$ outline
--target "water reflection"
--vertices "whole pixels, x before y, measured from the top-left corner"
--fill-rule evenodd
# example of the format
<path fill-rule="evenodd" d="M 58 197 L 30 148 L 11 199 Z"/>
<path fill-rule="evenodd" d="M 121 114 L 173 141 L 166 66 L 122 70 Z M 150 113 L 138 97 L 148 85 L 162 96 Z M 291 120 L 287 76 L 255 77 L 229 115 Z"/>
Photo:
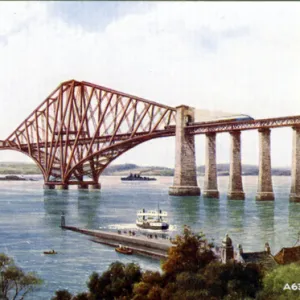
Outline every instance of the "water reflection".
<path fill-rule="evenodd" d="M 172 218 L 173 225 L 176 225 L 179 231 L 182 231 L 182 226 L 185 225 L 191 226 L 193 228 L 197 228 L 200 222 L 200 197 L 195 196 L 183 197 L 174 197 L 170 196 L 170 205 L 171 205 L 173 220 Z"/>
<path fill-rule="evenodd" d="M 230 228 L 231 232 L 240 233 L 244 232 L 244 228 L 245 210 L 245 201 L 241 200 L 228 200 L 227 203 L 227 218 L 228 228 Z"/>
<path fill-rule="evenodd" d="M 205 230 L 205 234 L 208 234 L 208 229 L 210 234 L 210 235 L 216 238 L 215 234 L 219 231 L 220 221 L 221 223 L 220 207 L 220 203 L 219 199 L 215 199 L 203 198 L 204 213 L 203 216 L 203 223 L 202 227 L 204 232 Z"/>
<path fill-rule="evenodd" d="M 290 242 L 294 244 L 296 242 L 298 234 L 300 231 L 299 221 L 300 211 L 300 203 L 290 202 L 289 205 L 289 218 L 288 222 L 289 226 L 288 230 L 290 238 Z"/>
<path fill-rule="evenodd" d="M 51 215 L 60 215 L 62 211 L 66 213 L 67 213 L 68 207 L 68 200 L 69 196 L 68 191 L 60 191 L 58 192 L 54 190 L 52 191 L 47 191 L 44 195 L 44 206 L 46 214 Z"/>
<path fill-rule="evenodd" d="M 274 201 L 256 201 L 256 206 L 258 219 L 258 223 L 257 225 L 259 234 L 255 237 L 258 239 L 262 249 L 265 242 L 269 242 L 271 249 L 275 245 L 274 234 L 275 229 L 274 228 L 274 209 L 275 205 Z"/>
<path fill-rule="evenodd" d="M 97 228 L 97 227 L 100 222 L 99 218 L 97 218 L 99 205 L 101 200 L 101 195 L 99 194 L 91 193 L 88 191 L 78 191 L 77 199 L 78 201 L 78 216 L 80 224 L 82 224 L 81 226 L 88 228 Z"/>

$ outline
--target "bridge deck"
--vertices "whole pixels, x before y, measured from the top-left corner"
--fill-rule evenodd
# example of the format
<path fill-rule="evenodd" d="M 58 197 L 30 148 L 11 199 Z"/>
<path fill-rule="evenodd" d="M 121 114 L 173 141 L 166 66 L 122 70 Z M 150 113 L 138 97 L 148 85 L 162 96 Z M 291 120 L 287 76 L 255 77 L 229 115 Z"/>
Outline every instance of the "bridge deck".
<path fill-rule="evenodd" d="M 251 130 L 267 128 L 289 127 L 293 127 L 300 126 L 300 116 L 290 116 L 288 117 L 270 118 L 264 119 L 260 119 L 244 121 L 229 121 L 210 122 L 196 123 L 186 126 L 187 129 L 190 134 L 203 134 L 209 132 L 228 132 L 236 130 L 244 131 L 245 130 Z M 169 126 L 170 130 L 173 126 Z"/>
<path fill-rule="evenodd" d="M 300 126 L 300 116 L 292 116 L 288 117 L 270 118 L 244 121 L 229 121 L 201 122 L 189 124 L 185 129 L 192 135 L 203 134 L 210 132 L 220 132 L 241 131 L 267 128 L 290 127 L 295 127 Z M 62 140 L 61 142 L 63 146 L 66 142 L 70 146 L 77 141 L 77 145 L 89 145 L 93 139 L 94 144 L 101 143 L 106 143 L 112 139 L 112 135 L 108 135 L 104 136 L 100 136 L 94 139 L 90 138 L 81 138 L 77 140 L 69 137 L 68 141 Z M 175 136 L 175 125 L 165 127 L 165 130 L 156 130 L 151 133 L 155 137 Z M 130 139 L 131 133 L 126 134 L 114 135 L 114 143 L 120 141 L 125 141 Z M 0 149 L 10 149 L 14 146 L 19 147 L 17 144 L 13 145 L 10 141 L 1 140 L 0 143 Z M 30 144 L 31 149 L 40 148 L 51 147 L 51 142 L 46 143 L 42 142 Z M 28 144 L 20 144 L 22 150 L 26 151 L 28 148 Z M 146 131 L 140 133 L 136 133 L 136 137 L 148 135 Z"/>

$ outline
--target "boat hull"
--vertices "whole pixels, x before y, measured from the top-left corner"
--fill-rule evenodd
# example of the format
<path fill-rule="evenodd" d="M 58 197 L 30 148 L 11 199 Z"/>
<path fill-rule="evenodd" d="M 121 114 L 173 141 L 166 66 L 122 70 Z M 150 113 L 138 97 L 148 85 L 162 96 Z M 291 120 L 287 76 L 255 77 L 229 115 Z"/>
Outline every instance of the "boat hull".
<path fill-rule="evenodd" d="M 129 249 L 125 249 L 115 248 L 115 251 L 122 254 L 130 255 L 134 252 L 133 251 Z"/>
<path fill-rule="evenodd" d="M 141 223 L 136 223 L 137 226 L 144 229 L 162 230 L 167 230 L 169 228 L 169 224 L 165 223 L 155 225 L 155 224 L 144 223 L 140 224 Z"/>

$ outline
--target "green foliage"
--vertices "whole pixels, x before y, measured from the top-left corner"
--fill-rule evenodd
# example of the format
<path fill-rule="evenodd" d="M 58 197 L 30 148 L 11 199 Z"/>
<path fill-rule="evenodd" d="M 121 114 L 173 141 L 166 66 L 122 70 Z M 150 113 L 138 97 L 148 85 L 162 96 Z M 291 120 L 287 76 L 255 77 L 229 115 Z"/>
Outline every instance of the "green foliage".
<path fill-rule="evenodd" d="M 164 279 L 160 273 L 158 272 L 149 271 L 145 271 L 142 275 L 141 281 L 140 282 L 135 284 L 134 286 L 133 293 L 135 296 L 140 296 L 136 299 L 139 299 L 139 297 L 149 297 L 146 299 L 151 299 L 156 295 L 157 298 L 160 299 L 160 296 L 158 297 L 158 293 L 160 295 L 162 292 L 163 291 L 159 288 L 163 285 Z"/>
<path fill-rule="evenodd" d="M 153 285 L 150 290 L 147 296 L 147 299 L 152 300 L 160 300 L 162 299 L 161 295 L 162 295 L 163 290 L 160 286 L 156 285 Z"/>
<path fill-rule="evenodd" d="M 180 272 L 176 277 L 176 285 L 181 288 L 179 289 L 186 290 L 191 290 L 204 289 L 205 287 L 205 279 L 202 274 L 198 273 L 186 272 Z"/>
<path fill-rule="evenodd" d="M 88 283 L 88 287 L 91 295 L 96 299 L 102 299 L 104 300 L 124 297 L 131 299 L 132 292 L 134 284 L 140 281 L 142 274 L 140 268 L 137 264 L 131 263 L 125 265 L 118 261 L 111 264 L 107 270 L 100 276 L 96 273 L 92 274 Z"/>
<path fill-rule="evenodd" d="M 37 274 L 30 272 L 26 273 L 20 268 L 16 266 L 13 260 L 4 254 L 0 252 L 0 294 L 1 298 L 6 299 L 13 299 L 15 300 L 20 299 L 24 299 L 27 295 L 29 293 L 34 290 L 34 288 L 41 284 L 42 280 L 35 275 Z"/>
<path fill-rule="evenodd" d="M 248 297 L 255 298 L 257 292 L 262 289 L 262 278 L 263 274 L 261 270 L 259 265 L 253 264 L 249 264 L 245 266 L 239 263 L 231 263 L 223 264 L 216 262 L 207 266 L 203 274 L 206 282 L 206 289 L 209 295 L 218 299 L 223 299 L 223 297 L 230 295 L 235 295 L 243 299 Z"/>
<path fill-rule="evenodd" d="M 92 300 L 92 299 L 88 293 L 86 292 L 82 293 L 80 293 L 76 295 L 76 296 L 71 299 L 73 300 Z"/>
<path fill-rule="evenodd" d="M 133 291 L 136 296 L 146 297 L 146 296 L 149 292 L 152 286 L 151 284 L 143 282 L 143 281 L 140 282 L 135 284 L 134 287 Z"/>
<path fill-rule="evenodd" d="M 161 284 L 162 283 L 164 279 L 161 274 L 157 270 L 156 272 L 146 270 L 142 275 L 142 282 L 147 283 L 151 285 L 157 284 Z"/>
<path fill-rule="evenodd" d="M 52 300 L 71 300 L 73 296 L 72 295 L 68 290 L 59 290 L 55 292 L 55 296 L 50 299 Z"/>
<path fill-rule="evenodd" d="M 167 276 L 175 278 L 178 273 L 186 271 L 196 271 L 203 268 L 208 264 L 216 258 L 211 250 L 211 246 L 207 242 L 203 233 L 197 234 L 193 233 L 189 227 L 185 225 L 182 236 L 177 235 L 175 240 L 172 241 L 175 247 L 171 247 L 168 252 L 168 257 L 166 261 L 162 264 L 162 268 Z"/>
<path fill-rule="evenodd" d="M 258 294 L 258 299 L 262 300 L 266 299 L 267 300 L 282 300 L 286 299 L 293 300 L 299 299 L 299 293 L 300 293 L 298 285 L 294 286 L 298 289 L 296 290 L 292 289 L 292 286 L 295 282 L 296 284 L 300 283 L 300 265 L 296 263 L 287 265 L 279 266 L 270 272 L 265 275 L 263 279 L 263 290 Z M 287 283 L 291 288 L 291 289 L 285 288 Z"/>
<path fill-rule="evenodd" d="M 71 300 L 200 300 L 219 300 L 223 299 L 227 300 L 254 299 L 262 288 L 262 282 L 263 274 L 259 265 L 252 264 L 244 265 L 237 263 L 222 264 L 217 261 L 211 249 L 212 245 L 208 244 L 203 233 L 197 234 L 193 233 L 189 227 L 185 225 L 182 236 L 178 236 L 172 242 L 174 246 L 170 248 L 167 259 L 162 264 L 163 273 L 150 271 L 141 272 L 140 267 L 133 263 L 125 265 L 120 262 L 115 262 L 110 265 L 108 269 L 100 275 L 96 273 L 91 274 L 88 284 L 89 292 L 77 295 Z M 260 298 L 263 299 L 274 299 L 272 298 Z"/>

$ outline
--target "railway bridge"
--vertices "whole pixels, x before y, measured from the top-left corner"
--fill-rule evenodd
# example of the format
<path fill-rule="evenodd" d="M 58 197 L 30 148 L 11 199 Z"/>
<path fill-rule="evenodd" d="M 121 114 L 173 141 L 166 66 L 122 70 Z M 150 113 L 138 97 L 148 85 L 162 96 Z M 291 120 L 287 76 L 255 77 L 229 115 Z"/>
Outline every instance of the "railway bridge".
<path fill-rule="evenodd" d="M 255 120 L 251 119 L 243 120 L 224 120 L 200 122 L 195 117 L 195 109 L 184 105 L 172 107 L 90 83 L 72 80 L 61 83 L 5 140 L 0 140 L 0 150 L 13 150 L 21 152 L 33 159 L 43 174 L 45 189 L 68 189 L 69 185 L 77 185 L 79 189 L 100 189 L 99 177 L 108 164 L 125 152 L 139 144 L 155 138 L 175 136 L 176 149 L 174 182 L 168 193 L 176 196 L 201 195 L 197 182 L 195 156 L 195 134 L 206 134 L 206 154 L 205 181 L 203 189 L 203 196 L 214 198 L 219 198 L 217 182 L 216 161 L 216 133 L 227 132 L 231 135 L 231 153 L 228 199 L 245 199 L 242 182 L 241 161 L 241 132 L 247 130 L 257 130 L 260 136 L 259 155 L 259 180 L 256 200 L 274 200 L 271 172 L 270 141 L 271 128 L 280 127 L 292 127 L 294 134 L 294 139 L 292 172 L 291 201 L 300 201 L 300 116 L 285 117 Z"/>

